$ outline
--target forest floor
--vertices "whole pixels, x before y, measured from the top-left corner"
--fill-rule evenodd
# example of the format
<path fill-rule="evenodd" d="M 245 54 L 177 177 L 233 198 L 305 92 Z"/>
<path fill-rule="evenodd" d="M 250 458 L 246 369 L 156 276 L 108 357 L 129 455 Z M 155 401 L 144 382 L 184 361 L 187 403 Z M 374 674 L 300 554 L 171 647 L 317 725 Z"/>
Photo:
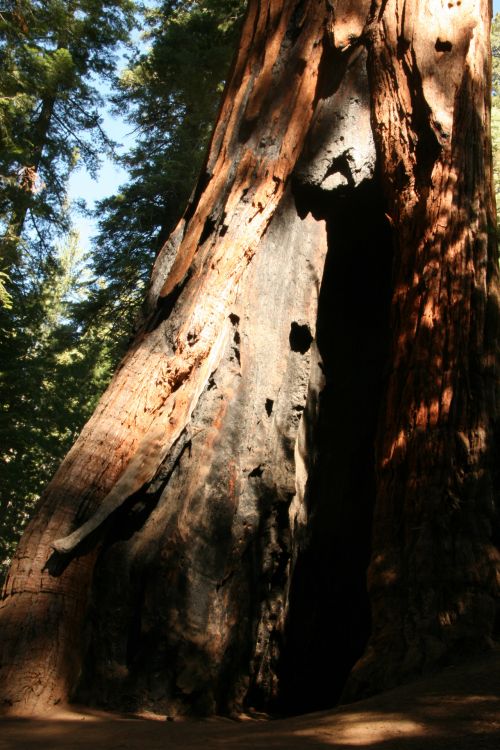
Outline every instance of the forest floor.
<path fill-rule="evenodd" d="M 148 750 L 227 750 L 232 747 L 241 750 L 316 750 L 363 748 L 370 750 L 498 750 L 500 746 L 500 653 L 496 652 L 459 666 L 450 667 L 439 673 L 369 699 L 332 710 L 279 720 L 260 720 L 250 719 L 239 721 L 223 719 L 168 721 L 158 716 L 149 718 L 121 715 L 75 708 L 34 719 L 4 719 L 0 725 L 0 750 Z"/>

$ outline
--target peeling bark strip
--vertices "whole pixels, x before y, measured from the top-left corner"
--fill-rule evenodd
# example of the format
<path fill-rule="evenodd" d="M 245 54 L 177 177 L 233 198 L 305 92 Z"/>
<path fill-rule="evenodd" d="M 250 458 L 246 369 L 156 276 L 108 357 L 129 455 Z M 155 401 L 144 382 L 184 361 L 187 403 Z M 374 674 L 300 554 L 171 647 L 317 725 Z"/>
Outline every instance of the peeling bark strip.
<path fill-rule="evenodd" d="M 337 699 L 357 658 L 346 693 L 370 692 L 415 674 L 466 648 L 484 646 L 492 636 L 498 554 L 491 541 L 496 520 L 492 465 L 493 429 L 497 418 L 499 301 L 488 132 L 488 7 L 484 0 L 453 2 L 405 0 L 250 0 L 236 58 L 200 181 L 185 215 L 157 259 L 147 300 L 148 317 L 94 414 L 54 478 L 20 544 L 0 602 L 0 698 L 11 711 L 33 711 L 70 698 L 133 710 L 148 708 L 169 713 L 236 713 L 249 706 L 297 711 L 325 707 Z M 392 298 L 392 349 L 389 344 L 388 299 Z M 365 580 L 370 553 L 369 577 L 370 615 Z"/>
<path fill-rule="evenodd" d="M 64 538 L 55 541 L 51 545 L 54 550 L 61 554 L 68 554 L 77 548 L 87 537 L 104 523 L 112 513 L 119 509 L 126 499 L 130 498 L 143 487 L 153 481 L 160 465 L 165 470 L 164 462 L 168 459 L 169 464 L 173 468 L 187 442 L 186 427 L 174 439 L 172 443 L 164 443 L 164 428 L 157 430 L 151 430 L 140 445 L 124 473 L 106 496 L 96 512 L 84 523 L 71 534 Z"/>

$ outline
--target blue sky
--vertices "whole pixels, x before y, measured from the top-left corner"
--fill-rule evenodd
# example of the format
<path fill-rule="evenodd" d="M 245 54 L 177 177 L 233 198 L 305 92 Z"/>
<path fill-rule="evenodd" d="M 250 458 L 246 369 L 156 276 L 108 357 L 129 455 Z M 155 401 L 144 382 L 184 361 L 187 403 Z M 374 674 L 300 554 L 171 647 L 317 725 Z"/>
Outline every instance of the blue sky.
<path fill-rule="evenodd" d="M 68 196 L 71 201 L 83 199 L 89 209 L 93 208 L 96 202 L 117 192 L 119 186 L 125 183 L 127 179 L 127 171 L 103 154 L 100 170 L 94 180 L 83 166 L 72 174 L 69 183 Z M 101 125 L 109 137 L 118 144 L 117 152 L 121 155 L 131 149 L 135 141 L 133 126 L 127 123 L 121 118 L 113 114 L 106 108 L 101 113 L 102 121 Z M 73 222 L 80 235 L 80 244 L 84 250 L 90 249 L 91 237 L 97 233 L 97 220 L 79 215 L 74 215 Z M 143 33 L 138 29 L 133 29 L 132 34 L 132 41 L 135 47 L 141 52 L 146 51 L 147 47 L 143 37 Z M 118 52 L 117 59 L 117 69 L 118 73 L 126 67 L 126 55 L 123 50 Z M 142 4 L 146 9 L 156 7 L 158 0 L 143 0 Z M 109 86 L 97 87 L 105 98 L 110 92 Z"/>
<path fill-rule="evenodd" d="M 69 184 L 69 197 L 71 201 L 84 198 L 88 208 L 93 208 L 96 201 L 116 193 L 118 187 L 126 181 L 128 172 L 105 156 L 104 157 L 97 178 L 93 179 L 84 167 L 78 169 L 72 174 Z M 126 123 L 120 118 L 113 116 L 108 112 L 103 112 L 102 126 L 110 138 L 121 145 L 117 150 L 122 154 L 134 144 L 134 137 L 131 131 L 133 126 Z M 96 230 L 96 220 L 81 216 L 74 216 L 74 224 L 80 234 L 80 243 L 85 250 L 90 247 L 90 239 Z"/>
<path fill-rule="evenodd" d="M 96 180 L 92 179 L 85 169 L 79 169 L 71 177 L 69 188 L 69 196 L 72 201 L 82 197 L 86 202 L 91 209 L 95 202 L 103 198 L 114 194 L 120 185 L 126 181 L 127 175 L 126 171 L 105 157 Z M 103 112 L 103 127 L 111 138 L 123 146 L 119 150 L 122 154 L 133 145 L 134 139 L 131 126 L 125 123 L 121 118 L 112 115 L 108 112 Z M 74 223 L 80 234 L 81 245 L 86 251 L 90 246 L 90 238 L 96 231 L 96 221 L 76 215 Z M 500 12 L 500 0 L 493 0 L 493 13 Z"/>
<path fill-rule="evenodd" d="M 101 167 L 95 180 L 83 166 L 74 171 L 70 178 L 68 192 L 70 201 L 84 198 L 88 208 L 92 209 L 96 201 L 116 193 L 118 187 L 127 180 L 127 171 L 107 157 L 103 155 Z M 101 112 L 102 120 L 101 125 L 109 137 L 119 145 L 117 149 L 118 153 L 123 154 L 132 147 L 135 139 L 132 132 L 133 126 L 127 123 L 122 118 L 111 114 L 107 109 Z M 74 215 L 74 226 L 80 232 L 80 243 L 85 250 L 89 249 L 91 236 L 95 234 L 97 224 L 96 220 L 78 215 Z M 125 63 L 124 57 L 120 56 L 119 70 Z M 104 96 L 109 89 L 101 88 L 101 92 Z"/>

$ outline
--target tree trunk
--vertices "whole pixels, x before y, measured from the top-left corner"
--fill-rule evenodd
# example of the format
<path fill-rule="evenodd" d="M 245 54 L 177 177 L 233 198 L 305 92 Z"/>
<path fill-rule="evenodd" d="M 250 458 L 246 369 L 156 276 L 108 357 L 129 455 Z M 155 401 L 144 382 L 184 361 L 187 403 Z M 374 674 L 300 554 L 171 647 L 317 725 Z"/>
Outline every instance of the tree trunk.
<path fill-rule="evenodd" d="M 296 712 L 333 705 L 343 691 L 350 697 L 393 685 L 468 649 L 488 647 L 494 634 L 497 562 L 493 444 L 497 407 L 498 279 L 488 132 L 488 5 L 401 2 L 252 0 L 202 176 L 185 216 L 157 258 L 149 291 L 145 323 L 95 412 L 55 476 L 25 534 L 5 585 L 0 612 L 0 688 L 4 705 L 14 712 L 34 711 L 71 698 L 129 710 L 147 708 L 168 713 L 235 713 L 251 707 Z"/>
<path fill-rule="evenodd" d="M 28 213 L 32 202 L 32 195 L 37 192 L 37 186 L 38 174 L 52 119 L 56 100 L 54 96 L 47 96 L 41 103 L 40 113 L 34 125 L 32 135 L 33 147 L 28 160 L 28 164 L 23 165 L 23 172 L 20 178 L 20 183 L 12 209 L 7 228 L 1 240 L 3 268 L 9 271 L 19 263 L 19 248 Z"/>

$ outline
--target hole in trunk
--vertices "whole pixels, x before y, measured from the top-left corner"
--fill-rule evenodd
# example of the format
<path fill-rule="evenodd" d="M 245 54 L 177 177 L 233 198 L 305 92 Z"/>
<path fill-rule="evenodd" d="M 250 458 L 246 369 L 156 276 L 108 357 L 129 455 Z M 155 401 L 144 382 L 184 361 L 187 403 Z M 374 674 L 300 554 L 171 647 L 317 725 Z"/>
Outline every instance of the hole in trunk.
<path fill-rule="evenodd" d="M 441 52 L 450 52 L 452 49 L 452 43 L 448 41 L 444 41 L 439 38 L 436 40 L 435 47 L 436 51 Z"/>
<path fill-rule="evenodd" d="M 293 321 L 290 328 L 289 340 L 292 351 L 297 352 L 304 355 L 309 349 L 313 340 L 308 324 L 300 324 L 295 321 Z"/>
<path fill-rule="evenodd" d="M 267 398 L 265 402 L 265 409 L 268 416 L 270 417 L 272 414 L 274 403 L 275 402 L 271 399 Z"/>
<path fill-rule="evenodd" d="M 374 180 L 330 199 L 329 206 L 323 205 L 327 221 L 329 246 L 320 293 L 317 327 L 317 342 L 325 376 L 325 387 L 321 393 L 318 424 L 310 426 L 315 430 L 318 458 L 306 490 L 309 542 L 299 551 L 291 581 L 288 616 L 281 662 L 282 711 L 299 713 L 331 707 L 338 701 L 349 672 L 363 651 L 370 631 L 370 609 L 366 586 L 366 570 L 369 562 L 372 515 L 375 497 L 375 433 L 383 393 L 390 338 L 389 316 L 391 292 L 392 236 L 379 182 Z"/>

